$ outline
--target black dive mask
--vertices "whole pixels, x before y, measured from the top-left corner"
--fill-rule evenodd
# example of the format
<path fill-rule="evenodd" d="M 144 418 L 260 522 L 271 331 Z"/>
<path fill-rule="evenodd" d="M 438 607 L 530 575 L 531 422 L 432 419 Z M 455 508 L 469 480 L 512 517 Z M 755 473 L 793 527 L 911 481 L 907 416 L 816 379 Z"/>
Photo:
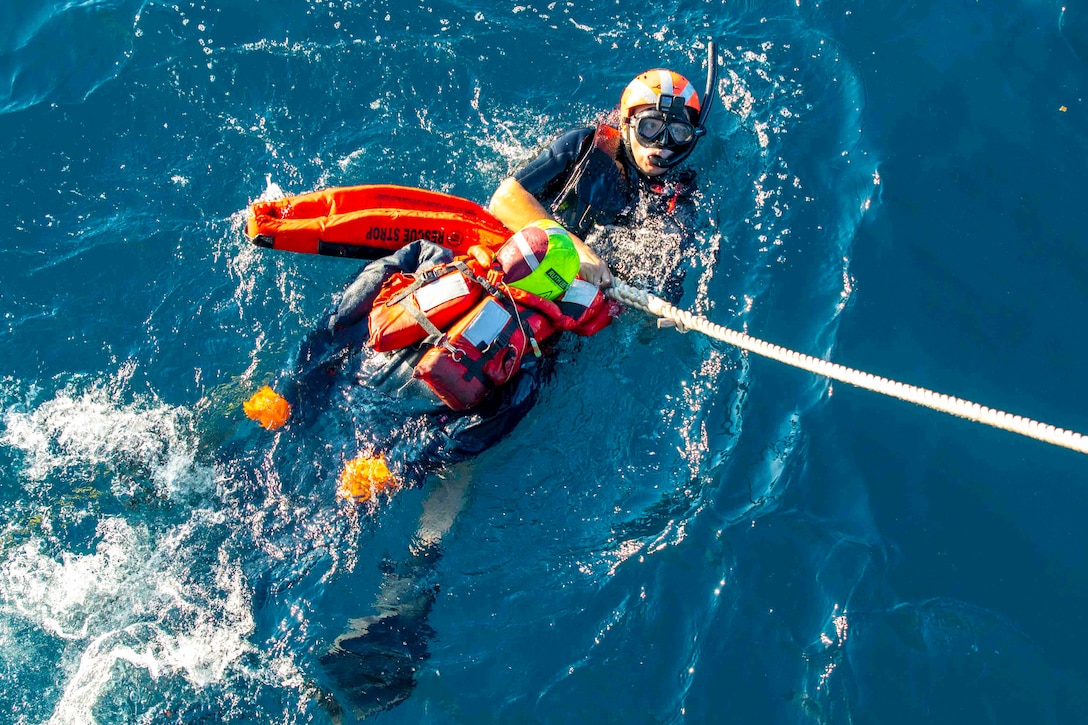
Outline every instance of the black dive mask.
<path fill-rule="evenodd" d="M 635 132 L 637 141 L 643 146 L 655 148 L 673 148 L 685 146 L 691 143 L 699 136 L 705 134 L 705 128 L 695 127 L 686 117 L 682 98 L 663 94 L 658 100 L 657 108 L 643 111 L 632 116 L 630 122 Z M 680 106 L 681 112 L 677 114 L 671 111 L 669 104 Z"/>
<path fill-rule="evenodd" d="M 671 168 L 686 158 L 693 151 L 698 139 L 706 134 L 705 121 L 709 113 L 715 92 L 717 66 L 714 41 L 708 41 L 708 67 L 706 84 L 699 116 L 695 125 L 689 121 L 683 99 L 674 95 L 662 94 L 654 107 L 633 115 L 629 120 L 635 141 L 646 147 L 668 150 L 672 152 L 667 159 L 656 155 L 650 156 L 648 160 L 651 165 L 660 168 Z"/>

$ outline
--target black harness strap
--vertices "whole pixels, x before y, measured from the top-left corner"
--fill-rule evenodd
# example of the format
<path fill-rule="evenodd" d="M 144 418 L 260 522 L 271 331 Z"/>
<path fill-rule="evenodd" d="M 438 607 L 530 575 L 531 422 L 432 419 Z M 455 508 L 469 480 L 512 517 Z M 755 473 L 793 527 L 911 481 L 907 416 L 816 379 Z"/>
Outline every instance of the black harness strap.
<path fill-rule="evenodd" d="M 594 198 L 594 204 L 600 205 L 590 190 L 582 189 L 583 180 L 615 178 L 621 174 L 615 167 L 622 144 L 622 131 L 602 121 L 597 126 L 572 170 L 563 188 L 550 205 L 550 211 L 552 216 L 563 223 L 564 219 L 569 228 L 584 234 L 587 222 L 596 211 L 594 206 L 588 199 Z M 565 208 L 572 203 L 576 205 L 571 209 Z M 591 166 L 593 171 L 589 172 Z"/>

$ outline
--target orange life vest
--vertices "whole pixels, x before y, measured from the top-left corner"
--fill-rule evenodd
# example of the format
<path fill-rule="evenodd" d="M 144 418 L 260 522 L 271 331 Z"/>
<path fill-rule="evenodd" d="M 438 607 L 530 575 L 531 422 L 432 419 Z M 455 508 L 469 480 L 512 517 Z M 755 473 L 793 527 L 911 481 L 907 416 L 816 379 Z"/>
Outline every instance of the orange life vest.
<path fill-rule="evenodd" d="M 619 308 L 593 285 L 577 279 L 560 299 L 554 302 L 502 284 L 502 270 L 492 264 L 492 252 L 476 246 L 454 261 L 416 274 L 396 273 L 384 283 L 370 311 L 370 347 L 381 352 L 398 349 L 423 341 L 430 346 L 415 367 L 414 376 L 427 384 L 437 397 L 453 410 L 466 410 L 480 404 L 492 390 L 506 383 L 516 373 L 527 350 L 539 355 L 539 343 L 558 330 L 568 330 L 581 335 L 592 335 L 607 326 Z"/>
<path fill-rule="evenodd" d="M 487 279 L 491 257 L 482 247 L 473 247 L 470 254 L 448 263 L 413 273 L 396 272 L 383 283 L 372 306 L 369 318 L 369 344 L 375 351 L 384 352 L 403 348 L 431 337 L 437 339 L 445 329 L 473 308 L 485 291 L 485 286 L 490 287 L 489 293 L 500 294 Z"/>

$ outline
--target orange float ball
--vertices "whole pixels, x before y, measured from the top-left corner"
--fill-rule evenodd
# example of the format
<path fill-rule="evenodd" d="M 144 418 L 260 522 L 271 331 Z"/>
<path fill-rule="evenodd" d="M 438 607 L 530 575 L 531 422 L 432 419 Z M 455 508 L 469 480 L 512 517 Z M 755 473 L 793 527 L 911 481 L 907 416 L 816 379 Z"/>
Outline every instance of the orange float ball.
<path fill-rule="evenodd" d="M 263 427 L 270 430 L 274 430 L 283 426 L 289 417 L 291 408 L 289 402 L 269 387 L 265 386 L 260 389 L 247 401 L 242 406 L 247 417 L 257 422 Z"/>
<path fill-rule="evenodd" d="M 379 455 L 375 456 L 369 456 L 361 455 L 346 463 L 341 473 L 338 494 L 361 503 L 370 499 L 381 491 L 398 488 L 399 484 L 392 475 L 383 456 Z"/>

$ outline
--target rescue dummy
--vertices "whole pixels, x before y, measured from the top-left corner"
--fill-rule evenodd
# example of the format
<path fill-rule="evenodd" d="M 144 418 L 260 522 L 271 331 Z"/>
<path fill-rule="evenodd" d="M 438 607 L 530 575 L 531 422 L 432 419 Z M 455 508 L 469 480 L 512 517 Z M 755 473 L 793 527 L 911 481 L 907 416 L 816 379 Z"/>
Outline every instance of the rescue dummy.
<path fill-rule="evenodd" d="M 549 342 L 559 331 L 591 336 L 608 325 L 618 308 L 594 286 L 577 278 L 580 258 L 566 230 L 548 219 L 528 224 L 496 249 L 477 244 L 462 254 L 421 239 L 365 266 L 318 328 L 303 343 L 292 375 L 280 385 L 285 395 L 263 388 L 245 405 L 245 414 L 269 430 L 323 413 L 318 401 L 337 389 L 339 398 L 350 392 L 361 451 L 345 465 L 338 484 L 341 495 L 359 501 L 374 501 L 420 479 L 433 469 L 479 453 L 507 434 L 531 406 L 543 375 L 550 371 Z"/>

